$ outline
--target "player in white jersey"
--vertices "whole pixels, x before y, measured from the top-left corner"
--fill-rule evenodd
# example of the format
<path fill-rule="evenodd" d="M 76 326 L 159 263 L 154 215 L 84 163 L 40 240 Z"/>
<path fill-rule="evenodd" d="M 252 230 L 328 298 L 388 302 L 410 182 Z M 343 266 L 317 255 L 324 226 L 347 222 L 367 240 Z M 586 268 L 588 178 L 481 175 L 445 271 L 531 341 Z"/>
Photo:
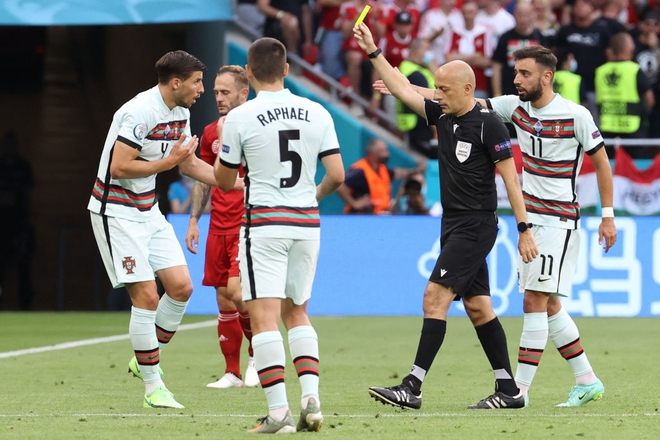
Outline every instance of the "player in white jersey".
<path fill-rule="evenodd" d="M 617 235 L 613 217 L 613 192 L 612 173 L 602 137 L 587 109 L 554 93 L 552 84 L 557 61 L 550 50 L 542 46 L 530 46 L 514 52 L 515 66 L 514 84 L 518 91 L 518 96 L 503 96 L 486 100 L 487 104 L 506 122 L 513 122 L 523 156 L 523 192 L 530 225 L 519 225 L 519 229 L 531 226 L 539 247 L 540 257 L 528 264 L 519 263 L 520 286 L 524 291 L 524 323 L 521 337 L 516 382 L 526 397 L 539 364 L 548 336 L 573 370 L 576 381 L 567 401 L 557 406 L 568 407 L 581 406 L 592 400 L 599 400 L 604 392 L 603 384 L 596 376 L 583 350 L 577 326 L 561 305 L 559 297 L 569 295 L 578 257 L 579 237 L 577 233 L 580 215 L 576 184 L 585 151 L 595 166 L 603 216 L 599 231 L 599 244 L 604 244 L 605 253 L 615 244 Z"/>
<path fill-rule="evenodd" d="M 568 407 L 580 406 L 602 397 L 605 389 L 595 374 L 583 350 L 577 325 L 562 307 L 559 296 L 566 296 L 569 292 L 578 256 L 579 237 L 576 230 L 579 226 L 579 206 L 575 189 L 584 153 L 589 154 L 596 170 L 598 186 L 602 207 L 602 221 L 599 227 L 599 244 L 603 244 L 605 253 L 616 243 L 617 233 L 614 222 L 612 173 L 602 137 L 591 116 L 583 107 L 573 104 L 553 91 L 552 83 L 557 60 L 550 50 L 542 46 L 529 46 L 514 52 L 515 66 L 514 82 L 519 96 L 505 96 L 477 101 L 491 108 L 504 120 L 514 124 L 523 155 L 523 193 L 530 222 L 517 225 L 520 232 L 532 228 L 539 250 L 539 256 L 530 263 L 519 262 L 520 287 L 524 290 L 524 323 L 520 346 L 516 382 L 528 402 L 528 393 L 549 335 L 560 354 L 568 361 L 576 379 L 567 401 L 557 406 Z M 433 99 L 434 90 L 410 86 L 427 99 Z M 381 93 L 390 93 L 382 81 L 377 81 L 373 87 Z"/>
<path fill-rule="evenodd" d="M 319 395 L 319 360 L 318 337 L 308 318 L 307 311 L 319 251 L 320 233 L 319 200 L 335 191 L 344 180 L 344 169 L 332 118 L 319 104 L 292 94 L 284 86 L 283 78 L 287 75 L 286 50 L 283 44 L 273 38 L 261 38 L 253 43 L 248 50 L 247 74 L 251 85 L 257 94 L 256 98 L 232 110 L 218 125 L 218 136 L 223 142 L 214 173 L 222 190 L 233 188 L 240 163 L 246 168 L 245 189 L 246 212 L 242 226 L 239 248 L 241 287 L 252 322 L 254 359 L 267 400 L 270 413 L 249 433 L 288 433 L 298 431 L 318 431 L 323 421 Z M 284 381 L 285 350 L 282 336 L 278 329 L 280 318 L 287 329 L 290 352 L 302 389 L 300 421 L 295 425 L 289 408 Z M 314 179 L 319 158 L 327 172 L 318 187 Z"/>
<path fill-rule="evenodd" d="M 184 174 L 209 184 L 216 184 L 212 167 L 194 156 L 198 142 L 196 136 L 190 136 L 189 108 L 204 91 L 202 80 L 205 65 L 184 50 L 166 53 L 156 64 L 158 85 L 138 95 L 124 105 L 115 113 L 104 147 L 96 179 L 88 206 L 94 233 L 104 264 L 113 287 L 126 286 L 132 302 L 129 334 L 135 355 L 129 363 L 129 372 L 142 379 L 145 385 L 144 407 L 171 408 L 183 408 L 165 386 L 160 376 L 160 350 L 168 343 L 180 324 L 193 287 L 182 250 L 171 226 L 160 211 L 156 199 L 155 186 L 156 174 L 179 166 Z M 163 283 L 166 293 L 159 299 L 155 276 Z"/>

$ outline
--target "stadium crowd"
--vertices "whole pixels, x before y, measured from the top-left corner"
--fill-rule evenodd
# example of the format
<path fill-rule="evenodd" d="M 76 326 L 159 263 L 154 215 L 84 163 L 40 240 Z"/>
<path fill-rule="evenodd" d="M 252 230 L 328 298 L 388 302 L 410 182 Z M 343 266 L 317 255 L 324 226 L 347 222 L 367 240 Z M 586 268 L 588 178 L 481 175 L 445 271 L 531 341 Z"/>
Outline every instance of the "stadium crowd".
<path fill-rule="evenodd" d="M 589 109 L 606 137 L 643 138 L 660 137 L 660 6 L 657 0 L 523 0 L 381 0 L 255 0 L 250 11 L 260 11 L 266 23 L 255 25 L 257 32 L 282 40 L 290 52 L 298 53 L 325 73 L 370 101 L 372 108 L 382 108 L 394 113 L 401 112 L 372 90 L 371 84 L 378 78 L 352 36 L 352 29 L 357 16 L 367 3 L 372 8 L 365 20 L 390 64 L 397 67 L 408 60 L 412 48 L 425 47 L 427 52 L 414 59 L 420 70 L 427 69 L 431 71 L 450 60 L 464 60 L 472 66 L 477 76 L 476 97 L 488 98 L 516 92 L 513 83 L 513 51 L 532 44 L 550 47 L 560 60 L 555 87 L 565 98 L 571 96 Z M 619 63 L 623 69 L 597 73 L 597 69 L 608 63 Z M 622 33 L 631 36 L 632 44 L 628 48 L 628 37 L 615 36 Z M 410 129 L 399 123 L 399 129 L 404 132 Z M 607 87 L 610 92 L 597 92 Z"/>

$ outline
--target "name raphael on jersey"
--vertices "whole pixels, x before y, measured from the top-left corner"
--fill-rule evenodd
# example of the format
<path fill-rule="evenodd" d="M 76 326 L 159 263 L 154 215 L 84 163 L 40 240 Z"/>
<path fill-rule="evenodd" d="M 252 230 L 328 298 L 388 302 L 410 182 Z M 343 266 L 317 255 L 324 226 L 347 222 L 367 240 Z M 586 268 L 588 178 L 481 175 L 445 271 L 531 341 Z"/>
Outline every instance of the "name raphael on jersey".
<path fill-rule="evenodd" d="M 258 114 L 257 117 L 258 121 L 264 126 L 272 122 L 283 120 L 298 120 L 307 122 L 311 122 L 309 119 L 309 110 L 301 108 L 288 107 L 280 107 L 272 110 L 268 110 L 263 114 Z"/>

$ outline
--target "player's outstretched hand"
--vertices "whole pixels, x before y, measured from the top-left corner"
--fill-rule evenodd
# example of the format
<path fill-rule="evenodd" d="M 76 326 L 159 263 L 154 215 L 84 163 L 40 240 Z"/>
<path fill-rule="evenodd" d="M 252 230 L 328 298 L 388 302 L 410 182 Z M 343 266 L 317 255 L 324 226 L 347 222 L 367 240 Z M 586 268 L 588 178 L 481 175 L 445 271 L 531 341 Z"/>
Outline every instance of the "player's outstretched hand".
<path fill-rule="evenodd" d="M 383 95 L 391 95 L 391 93 L 387 87 L 381 79 L 377 79 L 372 85 L 373 90 Z"/>
<path fill-rule="evenodd" d="M 170 154 L 170 159 L 174 161 L 175 165 L 179 165 L 180 164 L 195 154 L 198 144 L 198 140 L 197 136 L 193 136 L 188 143 L 184 145 L 187 138 L 187 134 L 183 133 L 180 138 L 175 144 Z"/>
<path fill-rule="evenodd" d="M 617 239 L 617 233 L 613 218 L 603 218 L 599 227 L 599 239 L 598 243 L 603 246 L 605 253 L 607 253 L 612 246 L 616 243 Z"/>
<path fill-rule="evenodd" d="M 353 35 L 361 49 L 365 51 L 365 53 L 370 54 L 377 50 L 377 47 L 375 43 L 372 35 L 367 25 L 362 23 L 353 28 Z"/>
<path fill-rule="evenodd" d="M 373 83 L 372 87 L 375 91 L 380 93 L 384 95 L 391 95 L 391 93 L 388 88 L 385 84 L 380 78 Z M 394 67 L 394 69 L 410 86 L 410 82 L 408 78 L 403 74 L 399 71 L 398 67 Z"/>

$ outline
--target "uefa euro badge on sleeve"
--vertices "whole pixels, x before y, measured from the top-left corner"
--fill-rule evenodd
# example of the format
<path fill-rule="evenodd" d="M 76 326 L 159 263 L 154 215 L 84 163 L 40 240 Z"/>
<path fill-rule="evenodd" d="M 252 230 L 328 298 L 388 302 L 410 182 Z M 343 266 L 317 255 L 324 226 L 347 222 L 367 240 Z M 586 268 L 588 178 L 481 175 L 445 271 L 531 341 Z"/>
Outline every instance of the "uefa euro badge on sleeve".
<path fill-rule="evenodd" d="M 142 141 L 147 133 L 147 129 L 146 124 L 142 123 L 136 125 L 133 129 L 133 134 L 136 139 L 140 141 Z"/>
<path fill-rule="evenodd" d="M 471 143 L 460 141 L 458 141 L 456 147 L 455 152 L 456 156 L 460 163 L 464 162 L 469 158 L 471 150 Z"/>

